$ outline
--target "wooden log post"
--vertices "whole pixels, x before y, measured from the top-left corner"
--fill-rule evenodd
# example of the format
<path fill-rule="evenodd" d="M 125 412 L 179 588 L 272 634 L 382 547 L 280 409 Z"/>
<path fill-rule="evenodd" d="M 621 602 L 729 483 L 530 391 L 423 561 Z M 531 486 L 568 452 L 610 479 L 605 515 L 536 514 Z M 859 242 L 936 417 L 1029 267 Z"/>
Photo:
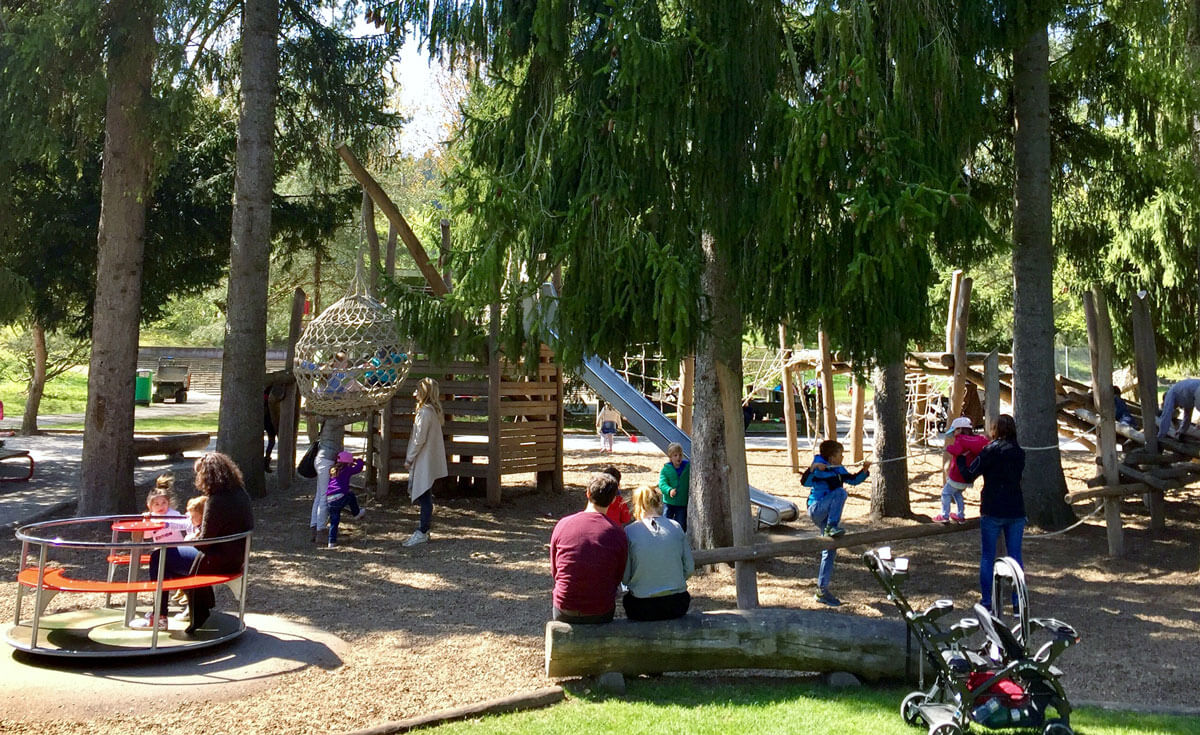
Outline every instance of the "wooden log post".
<path fill-rule="evenodd" d="M 668 672 L 749 668 L 825 672 L 844 671 L 871 681 L 907 679 L 915 672 L 915 664 L 908 665 L 905 625 L 897 618 L 871 618 L 825 611 L 782 609 L 758 609 L 693 613 L 674 620 L 651 622 L 615 621 L 605 625 L 572 625 L 553 621 L 546 624 L 546 674 L 551 677 L 579 676 L 618 672 L 628 675 Z"/>
<path fill-rule="evenodd" d="M 362 198 L 362 225 L 368 245 L 368 283 L 371 294 L 377 297 L 380 259 L 380 243 L 375 224 L 374 204 L 364 187 Z M 366 426 L 366 440 L 365 463 L 363 474 L 366 489 L 374 489 L 378 481 L 377 465 L 379 461 L 377 456 L 379 443 L 378 431 L 380 420 L 378 411 L 372 411 L 368 416 Z"/>
<path fill-rule="evenodd" d="M 800 474 L 796 405 L 792 369 L 788 366 L 792 356 L 792 352 L 788 339 L 786 326 L 781 324 L 779 328 L 779 338 L 783 361 L 781 384 L 785 429 L 788 445 L 788 458 L 794 474 Z"/>
<path fill-rule="evenodd" d="M 865 390 L 856 375 L 852 380 L 852 394 L 853 398 L 850 428 L 850 433 L 851 463 L 857 463 L 863 461 L 863 445 L 865 402 Z"/>
<path fill-rule="evenodd" d="M 440 297 L 445 295 L 448 291 L 442 277 L 430 262 L 425 249 L 399 210 L 376 180 L 371 176 L 345 144 L 340 144 L 336 149 L 352 174 L 395 228 L 406 246 L 415 264 L 424 277 L 434 295 Z"/>
<path fill-rule="evenodd" d="M 486 486 L 487 504 L 492 507 L 500 506 L 502 495 L 502 471 L 503 451 L 501 443 L 501 422 L 500 411 L 502 374 L 499 338 L 500 318 L 500 304 L 492 304 L 490 308 L 488 350 L 488 391 L 487 396 L 488 414 L 487 418 L 488 434 L 488 461 Z"/>
<path fill-rule="evenodd" d="M 833 384 L 832 356 L 828 336 L 824 330 L 820 330 L 818 335 L 820 358 L 821 399 L 823 406 L 824 439 L 837 440 L 838 436 L 837 431 L 836 399 Z"/>
<path fill-rule="evenodd" d="M 971 278 L 963 278 L 958 289 L 958 301 L 955 309 L 953 347 L 953 379 L 951 384 L 950 409 L 947 419 L 948 422 L 963 414 L 965 398 L 965 388 L 969 366 L 967 355 L 967 333 L 969 318 L 969 308 L 973 282 Z"/>
<path fill-rule="evenodd" d="M 1148 452 L 1157 453 L 1160 449 L 1157 434 L 1158 418 L 1157 359 L 1149 297 L 1145 291 L 1139 291 L 1132 300 L 1132 326 L 1139 401 L 1141 409 L 1145 447 Z M 1161 492 L 1156 490 L 1148 494 L 1151 530 L 1165 529 L 1165 502 Z"/>
<path fill-rule="evenodd" d="M 956 318 L 960 287 L 963 279 L 963 272 L 960 268 L 952 271 L 950 287 L 945 337 L 945 350 L 948 354 L 954 351 L 954 336 L 956 332 Z"/>
<path fill-rule="evenodd" d="M 276 475 L 280 488 L 288 488 L 292 484 L 296 462 L 296 451 L 299 423 L 299 398 L 297 384 L 292 380 L 285 385 L 285 393 L 280 405 L 280 424 L 277 428 L 277 458 Z M 296 288 L 293 293 L 284 369 L 290 373 L 294 368 L 296 345 L 301 335 L 306 295 L 302 289 Z"/>
<path fill-rule="evenodd" d="M 1107 485 L 1116 485 L 1120 483 L 1120 470 L 1116 456 L 1116 435 L 1112 381 L 1112 356 L 1113 352 L 1111 324 L 1106 299 L 1099 287 L 1095 287 L 1083 296 L 1088 335 L 1091 364 L 1094 406 L 1100 419 L 1097 445 L 1099 462 Z M 1125 552 L 1119 498 L 1107 497 L 1103 499 L 1104 506 L 1110 557 L 1122 557 Z"/>
<path fill-rule="evenodd" d="M 986 359 L 984 365 L 984 378 L 985 426 L 986 433 L 990 436 L 1000 414 L 1000 404 L 1001 396 L 999 370 L 999 358 L 997 350 L 993 350 Z"/>
<path fill-rule="evenodd" d="M 695 355 L 686 357 L 681 363 L 680 370 L 680 386 L 677 407 L 677 426 L 690 436 L 692 432 L 692 427 L 694 395 Z"/>

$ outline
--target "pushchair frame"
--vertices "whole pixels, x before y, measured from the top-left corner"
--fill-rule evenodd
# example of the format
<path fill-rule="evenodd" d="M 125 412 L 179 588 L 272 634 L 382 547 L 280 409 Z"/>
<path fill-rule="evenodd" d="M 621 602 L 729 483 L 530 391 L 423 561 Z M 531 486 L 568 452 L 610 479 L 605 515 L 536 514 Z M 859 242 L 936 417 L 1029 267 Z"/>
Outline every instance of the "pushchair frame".
<path fill-rule="evenodd" d="M 993 610 L 975 604 L 971 615 L 949 625 L 953 602 L 941 598 L 922 611 L 914 610 L 901 588 L 909 573 L 908 558 L 893 557 L 889 546 L 864 552 L 863 560 L 901 614 L 911 637 L 919 644 L 919 689 L 906 695 L 900 707 L 902 718 L 912 726 L 928 725 L 929 735 L 963 735 L 976 722 L 993 729 L 1040 729 L 1043 735 L 1073 735 L 1069 720 L 1072 708 L 1059 681 L 1061 672 L 1051 664 L 1066 649 L 1080 640 L 1073 627 L 1052 618 L 1029 618 L 1028 590 L 1020 564 L 1008 557 L 997 559 L 993 576 Z M 1011 628 L 1002 621 L 999 601 L 1006 591 L 1014 598 L 1014 622 Z M 1032 635 L 1046 632 L 1050 639 L 1031 653 Z M 925 687 L 925 670 L 928 666 L 934 675 L 931 684 Z"/>

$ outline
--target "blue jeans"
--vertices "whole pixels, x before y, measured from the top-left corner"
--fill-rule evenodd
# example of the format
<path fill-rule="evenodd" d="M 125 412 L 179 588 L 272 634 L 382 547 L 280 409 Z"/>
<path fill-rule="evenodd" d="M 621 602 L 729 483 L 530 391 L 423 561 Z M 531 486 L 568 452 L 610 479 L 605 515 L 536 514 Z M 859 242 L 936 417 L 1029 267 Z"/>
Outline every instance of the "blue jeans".
<path fill-rule="evenodd" d="M 188 545 L 155 550 L 150 554 L 149 577 L 152 582 L 157 579 L 160 552 L 165 550 L 166 556 L 164 567 L 164 581 L 189 576 L 200 551 Z M 165 617 L 168 612 L 168 591 L 163 591 L 160 596 L 159 607 L 160 615 Z"/>
<path fill-rule="evenodd" d="M 331 545 L 336 543 L 341 514 L 342 510 L 348 508 L 352 515 L 357 515 L 360 510 L 356 495 L 352 492 L 348 491 L 335 498 L 328 500 L 329 530 L 328 541 Z"/>
<path fill-rule="evenodd" d="M 687 530 L 687 505 L 678 505 L 664 504 L 664 516 L 669 519 L 676 521 L 685 533 Z"/>
<path fill-rule="evenodd" d="M 944 485 L 941 495 L 942 509 L 941 516 L 948 517 L 950 510 L 952 499 L 956 503 L 958 514 L 962 518 L 965 510 L 963 491 L 955 488 L 948 482 Z"/>
<path fill-rule="evenodd" d="M 1013 557 L 1023 569 L 1023 563 L 1021 550 L 1023 533 L 1026 522 L 1025 517 L 1011 518 L 999 518 L 991 516 L 982 516 L 980 520 L 981 538 L 980 583 L 983 606 L 990 608 L 992 603 L 992 580 L 998 540 L 1002 532 L 1004 537 L 1007 556 Z M 1013 604 L 1016 605 L 1016 597 L 1014 592 Z"/>
<path fill-rule="evenodd" d="M 432 489 L 430 489 L 416 499 L 416 501 L 419 505 L 419 523 L 418 530 L 426 534 L 430 531 L 433 508 L 433 502 Z"/>
<path fill-rule="evenodd" d="M 827 526 L 839 526 L 843 509 L 848 496 L 847 491 L 843 488 L 837 488 L 827 493 L 817 501 L 808 505 L 808 512 L 811 520 L 822 533 Z M 829 548 L 822 551 L 821 555 L 817 581 L 819 590 L 825 591 L 830 583 L 835 561 L 836 549 Z"/>

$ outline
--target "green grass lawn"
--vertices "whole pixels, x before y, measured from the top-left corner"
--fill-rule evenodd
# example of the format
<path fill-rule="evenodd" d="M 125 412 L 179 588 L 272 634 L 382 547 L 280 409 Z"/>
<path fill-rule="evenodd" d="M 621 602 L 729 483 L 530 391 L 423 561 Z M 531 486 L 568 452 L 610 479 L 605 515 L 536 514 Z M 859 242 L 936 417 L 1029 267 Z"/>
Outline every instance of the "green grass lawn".
<path fill-rule="evenodd" d="M 47 383 L 39 409 L 41 415 L 82 413 L 86 410 L 87 396 L 87 375 L 85 369 L 76 369 L 64 373 Z M 9 417 L 20 417 L 24 410 L 26 382 L 22 380 L 5 379 L 0 381 L 0 399 L 5 403 L 5 415 Z"/>
<path fill-rule="evenodd" d="M 865 688 L 833 690 L 815 685 L 786 682 L 721 680 L 717 683 L 703 680 L 629 679 L 627 696 L 613 699 L 578 691 L 565 702 L 545 709 L 448 724 L 430 731 L 439 735 L 495 733 L 509 735 L 631 735 L 673 733 L 692 735 L 793 735 L 797 733 L 825 733 L 843 735 L 923 735 L 926 729 L 906 726 L 897 711 L 905 690 Z M 1200 720 L 1193 717 L 1156 716 L 1085 709 L 1074 712 L 1071 723 L 1079 735 L 1200 735 Z M 1002 732 L 974 726 L 972 732 Z"/>
<path fill-rule="evenodd" d="M 146 417 L 138 416 L 135 409 L 135 432 L 140 433 L 205 432 L 216 433 L 218 426 L 218 413 L 214 412 L 189 416 L 158 416 Z M 83 430 L 85 425 L 81 422 L 75 422 L 42 426 L 41 428 L 57 430 Z"/>

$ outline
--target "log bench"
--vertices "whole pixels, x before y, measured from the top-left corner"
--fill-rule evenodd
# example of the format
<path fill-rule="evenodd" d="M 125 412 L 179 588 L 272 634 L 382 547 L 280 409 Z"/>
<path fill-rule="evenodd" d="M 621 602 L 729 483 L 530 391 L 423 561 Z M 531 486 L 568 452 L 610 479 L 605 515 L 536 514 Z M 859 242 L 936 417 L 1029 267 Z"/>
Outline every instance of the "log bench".
<path fill-rule="evenodd" d="M 135 456 L 139 458 L 149 456 L 164 455 L 170 457 L 182 456 L 183 452 L 204 450 L 210 442 L 212 436 L 206 432 L 181 434 L 168 434 L 153 436 L 135 436 L 133 440 Z"/>
<path fill-rule="evenodd" d="M 916 666 L 909 664 L 905 624 L 899 620 L 867 617 L 823 611 L 784 609 L 755 609 L 691 613 L 679 619 L 653 622 L 637 622 L 621 619 L 607 624 L 583 625 L 552 621 L 545 627 L 545 656 L 547 677 L 585 676 L 616 672 L 628 675 L 728 669 L 775 669 L 814 672 L 848 672 L 870 681 L 907 679 Z M 911 652 L 914 657 L 920 653 L 915 647 Z"/>
<path fill-rule="evenodd" d="M 6 476 L 0 476 L 0 482 L 13 482 L 29 480 L 33 476 L 35 464 L 28 450 L 8 449 L 0 448 L 0 462 L 7 460 L 23 460 L 28 463 L 27 472 L 23 476 L 19 475 L 10 477 Z"/>

